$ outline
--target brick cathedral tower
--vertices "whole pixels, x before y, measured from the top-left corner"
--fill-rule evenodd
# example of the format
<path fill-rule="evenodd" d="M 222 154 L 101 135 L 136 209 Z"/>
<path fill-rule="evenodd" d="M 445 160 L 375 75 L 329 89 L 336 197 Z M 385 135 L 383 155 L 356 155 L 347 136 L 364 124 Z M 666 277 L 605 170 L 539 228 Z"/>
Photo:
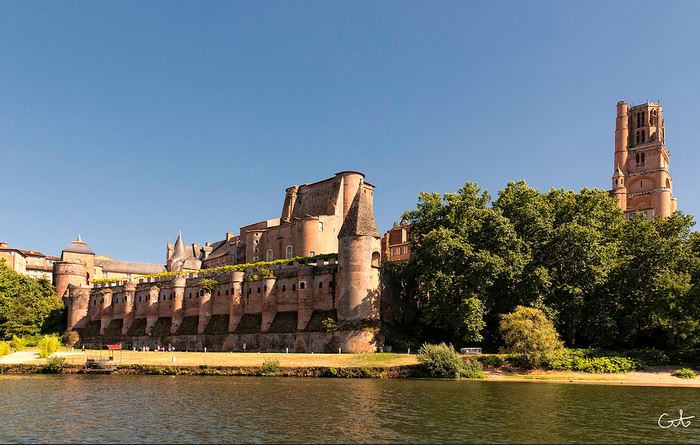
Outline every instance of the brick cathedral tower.
<path fill-rule="evenodd" d="M 618 207 L 627 214 L 636 211 L 644 212 L 648 219 L 658 216 L 667 217 L 676 211 L 676 200 L 672 194 L 672 181 L 669 171 L 669 153 L 665 145 L 665 132 L 661 105 L 657 103 L 650 103 L 629 107 L 626 102 L 620 101 L 617 105 L 617 114 L 615 136 L 614 172 L 612 179 L 612 193 L 617 199 Z"/>

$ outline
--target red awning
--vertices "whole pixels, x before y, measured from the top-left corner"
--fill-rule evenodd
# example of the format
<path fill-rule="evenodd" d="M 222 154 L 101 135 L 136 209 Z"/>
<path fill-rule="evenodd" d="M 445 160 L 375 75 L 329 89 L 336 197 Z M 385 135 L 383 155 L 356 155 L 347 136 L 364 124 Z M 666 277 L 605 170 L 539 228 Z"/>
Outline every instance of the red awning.
<path fill-rule="evenodd" d="M 107 349 L 112 350 L 121 350 L 122 348 L 121 344 L 107 344 L 109 345 L 105 345 Z"/>

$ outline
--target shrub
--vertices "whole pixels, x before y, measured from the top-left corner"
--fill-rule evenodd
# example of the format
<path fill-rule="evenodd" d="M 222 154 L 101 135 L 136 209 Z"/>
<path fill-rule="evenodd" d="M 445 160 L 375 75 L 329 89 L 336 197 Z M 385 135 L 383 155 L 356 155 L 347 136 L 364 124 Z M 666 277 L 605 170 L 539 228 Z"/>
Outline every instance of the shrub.
<path fill-rule="evenodd" d="M 4 341 L 0 341 L 0 356 L 6 355 L 10 353 L 11 350 L 10 345 L 10 344 Z"/>
<path fill-rule="evenodd" d="M 540 309 L 528 307 L 518 306 L 512 313 L 501 315 L 500 330 L 508 352 L 518 354 L 522 357 L 526 365 L 534 368 L 539 367 L 553 357 L 557 352 L 562 350 L 563 345 L 553 324 Z"/>
<path fill-rule="evenodd" d="M 476 358 L 482 365 L 495 368 L 501 368 L 505 362 L 505 361 L 501 356 L 495 355 L 481 355 Z"/>
<path fill-rule="evenodd" d="M 26 343 L 24 339 L 16 336 L 14 334 L 10 343 L 11 348 L 18 352 L 22 351 L 26 348 Z"/>
<path fill-rule="evenodd" d="M 263 363 L 261 367 L 261 374 L 265 376 L 273 376 L 278 375 L 280 370 L 279 361 L 275 359 L 266 359 Z"/>
<path fill-rule="evenodd" d="M 219 284 L 216 280 L 212 279 L 204 279 L 199 282 L 200 287 L 200 291 L 201 290 L 206 293 L 213 293 L 214 290 L 216 290 Z"/>
<path fill-rule="evenodd" d="M 39 349 L 39 356 L 42 358 L 46 358 L 58 350 L 60 346 L 60 342 L 58 338 L 54 335 L 44 335 L 39 341 L 37 345 Z"/>
<path fill-rule="evenodd" d="M 64 357 L 52 357 L 47 360 L 47 364 L 40 368 L 39 372 L 49 374 L 61 374 L 64 372 L 66 365 Z"/>
<path fill-rule="evenodd" d="M 697 378 L 695 372 L 691 369 L 687 368 L 683 368 L 681 369 L 673 370 L 672 375 L 678 378 L 689 379 L 693 379 Z"/>
<path fill-rule="evenodd" d="M 479 360 L 475 359 L 468 359 L 463 362 L 462 367 L 460 371 L 460 377 L 473 379 L 478 378 L 485 378 L 486 374 L 483 372 L 483 368 L 482 364 Z"/>
<path fill-rule="evenodd" d="M 41 339 L 41 335 L 33 335 L 29 336 L 23 336 L 22 339 L 25 343 L 26 348 L 27 347 L 35 347 L 37 346 L 40 339 Z"/>
<path fill-rule="evenodd" d="M 322 319 L 321 325 L 323 329 L 327 332 L 333 332 L 337 330 L 338 329 L 338 325 L 336 321 L 332 318 L 327 318 L 323 320 Z"/>
<path fill-rule="evenodd" d="M 435 345 L 426 343 L 422 345 L 418 352 L 417 358 L 423 369 L 429 377 L 444 378 L 456 378 L 460 377 L 475 378 L 479 378 L 484 376 L 480 363 L 476 361 L 471 361 L 467 364 L 462 359 L 452 346 L 444 343 Z"/>
<path fill-rule="evenodd" d="M 663 366 L 671 364 L 671 360 L 666 352 L 653 348 L 645 348 L 643 349 L 636 349 L 624 351 L 625 356 L 638 360 L 644 366 Z"/>
<path fill-rule="evenodd" d="M 641 362 L 632 358 L 612 355 L 606 356 L 595 350 L 591 349 L 566 349 L 561 351 L 548 362 L 548 368 L 555 370 L 565 370 L 580 371 L 592 373 L 622 373 L 635 370 L 641 368 Z"/>

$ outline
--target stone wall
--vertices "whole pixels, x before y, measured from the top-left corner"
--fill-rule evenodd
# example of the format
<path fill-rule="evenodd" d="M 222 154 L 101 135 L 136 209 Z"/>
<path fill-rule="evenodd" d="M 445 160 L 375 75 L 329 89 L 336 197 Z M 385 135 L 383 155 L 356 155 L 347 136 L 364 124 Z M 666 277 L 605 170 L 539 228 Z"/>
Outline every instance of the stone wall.
<path fill-rule="evenodd" d="M 383 343 L 378 328 L 367 328 L 359 330 L 329 332 L 295 332 L 291 333 L 207 334 L 160 336 L 105 336 L 82 338 L 77 347 L 84 346 L 88 348 L 100 348 L 106 344 L 121 344 L 125 349 L 138 348 L 146 345 L 152 350 L 158 346 L 167 347 L 172 345 L 177 351 L 203 351 L 206 346 L 208 352 L 234 351 L 239 352 L 286 352 L 287 348 L 290 353 L 337 353 L 339 349 L 343 352 L 360 353 L 375 352 Z"/>

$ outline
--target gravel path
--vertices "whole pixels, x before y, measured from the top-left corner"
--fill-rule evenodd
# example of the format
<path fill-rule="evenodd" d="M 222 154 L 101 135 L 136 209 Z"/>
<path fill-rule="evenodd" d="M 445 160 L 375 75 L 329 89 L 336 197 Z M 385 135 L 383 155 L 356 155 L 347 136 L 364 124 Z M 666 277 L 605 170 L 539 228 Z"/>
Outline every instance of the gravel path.
<path fill-rule="evenodd" d="M 20 364 L 39 359 L 39 356 L 37 352 L 25 351 L 13 353 L 0 357 L 0 364 Z"/>

